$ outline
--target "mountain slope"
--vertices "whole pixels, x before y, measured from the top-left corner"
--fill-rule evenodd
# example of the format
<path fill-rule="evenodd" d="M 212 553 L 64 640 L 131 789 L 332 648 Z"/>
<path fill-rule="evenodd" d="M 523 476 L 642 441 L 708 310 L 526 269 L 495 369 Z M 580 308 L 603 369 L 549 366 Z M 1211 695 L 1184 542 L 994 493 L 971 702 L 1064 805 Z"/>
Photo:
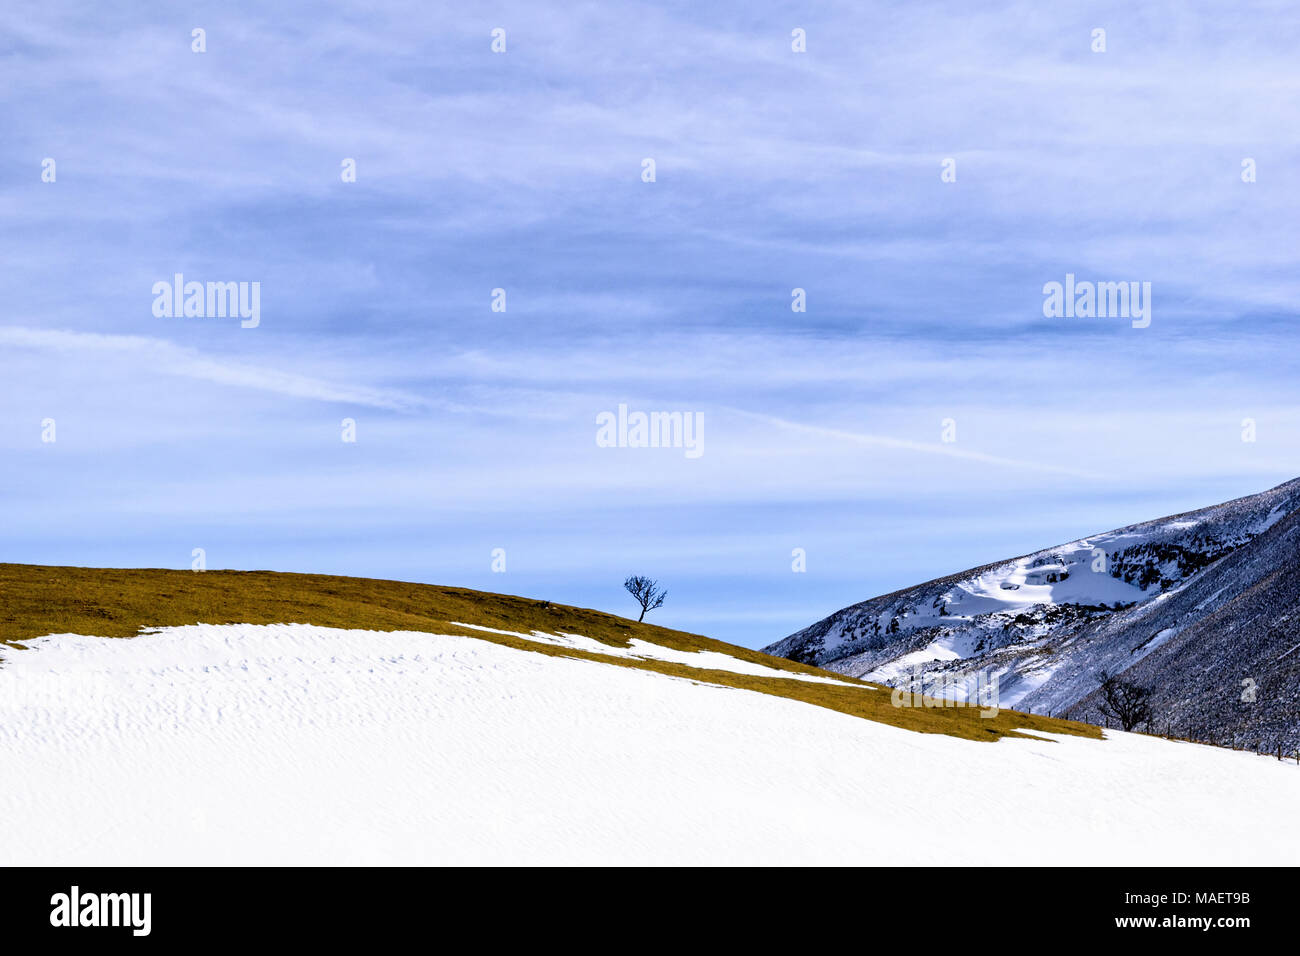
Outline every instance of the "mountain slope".
<path fill-rule="evenodd" d="M 1098 671 L 1125 672 L 1156 688 L 1161 729 L 1217 740 L 1229 731 L 1269 748 L 1300 744 L 1300 711 L 1286 685 L 1289 664 L 1276 659 L 1297 643 L 1294 573 L 1300 478 L 1270 490 L 1204 509 L 1141 523 L 928 582 L 846 608 L 764 650 L 842 673 L 921 689 L 944 677 L 967 680 L 979 672 L 998 676 L 1001 704 L 1097 717 L 1093 694 Z M 1268 704 L 1240 709 L 1228 697 L 1228 690 L 1253 674 L 1257 686 L 1268 686 Z"/>
<path fill-rule="evenodd" d="M 1300 512 L 1295 512 L 1145 612 L 1117 615 L 1085 640 L 1112 649 L 1111 669 L 1152 689 L 1152 706 L 1164 717 L 1160 724 L 1178 735 L 1265 750 L 1292 749 L 1300 738 Z M 1092 682 L 1057 680 L 1056 686 L 1042 688 L 1022 701 L 1038 709 L 1065 710 L 1092 718 L 1097 704 Z"/>

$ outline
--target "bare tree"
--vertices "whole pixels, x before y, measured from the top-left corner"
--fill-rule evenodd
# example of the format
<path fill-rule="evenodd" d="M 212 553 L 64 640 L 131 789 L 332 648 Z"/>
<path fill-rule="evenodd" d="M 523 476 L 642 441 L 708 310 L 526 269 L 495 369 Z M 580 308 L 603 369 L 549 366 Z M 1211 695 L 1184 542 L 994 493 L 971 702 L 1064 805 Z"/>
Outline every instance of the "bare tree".
<path fill-rule="evenodd" d="M 1098 676 L 1102 700 L 1098 709 L 1108 718 L 1117 720 L 1125 731 L 1130 731 L 1142 722 L 1149 722 L 1152 716 L 1150 701 L 1150 689 L 1112 675 L 1103 669 Z"/>
<path fill-rule="evenodd" d="M 666 597 L 666 590 L 659 589 L 658 582 L 643 576 L 630 576 L 624 581 L 624 586 L 641 605 L 642 610 L 638 622 L 642 621 L 646 612 L 661 607 Z"/>

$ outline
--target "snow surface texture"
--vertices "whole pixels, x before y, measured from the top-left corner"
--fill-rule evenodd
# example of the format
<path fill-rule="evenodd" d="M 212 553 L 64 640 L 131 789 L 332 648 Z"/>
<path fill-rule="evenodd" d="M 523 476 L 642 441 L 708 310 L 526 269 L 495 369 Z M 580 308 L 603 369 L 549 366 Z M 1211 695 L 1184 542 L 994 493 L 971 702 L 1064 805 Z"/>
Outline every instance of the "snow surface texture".
<path fill-rule="evenodd" d="M 945 696 L 961 696 L 936 688 L 937 678 L 948 677 L 960 688 L 979 673 L 998 676 L 1000 705 L 1101 722 L 1093 696 L 1101 670 L 1134 677 L 1154 689 L 1160 730 L 1171 728 L 1176 735 L 1292 753 L 1300 744 L 1300 659 L 1280 667 L 1284 652 L 1299 639 L 1292 620 L 1300 615 L 1300 482 L 1299 478 L 1265 492 L 1181 515 L 1149 521 L 946 577 L 847 607 L 763 650 L 854 676 Z M 1245 678 L 1261 688 L 1252 701 L 1241 700 Z"/>
<path fill-rule="evenodd" d="M 1300 855 L 1300 768 L 1251 755 L 1118 733 L 1103 741 L 1068 738 L 980 743 L 901 730 L 794 701 L 595 662 L 547 656 L 464 637 L 338 630 L 307 626 L 197 625 L 126 639 L 51 635 L 7 654 L 0 669 L 0 865 L 578 863 L 1174 864 L 1293 863 Z"/>

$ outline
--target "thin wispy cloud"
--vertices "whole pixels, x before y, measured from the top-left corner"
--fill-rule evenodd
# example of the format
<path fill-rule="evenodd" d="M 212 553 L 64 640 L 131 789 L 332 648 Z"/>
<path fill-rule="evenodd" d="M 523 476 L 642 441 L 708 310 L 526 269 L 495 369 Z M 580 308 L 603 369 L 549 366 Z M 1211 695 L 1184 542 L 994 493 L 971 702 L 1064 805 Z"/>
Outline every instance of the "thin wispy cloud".
<path fill-rule="evenodd" d="M 791 430 L 836 441 L 871 447 L 894 449 L 925 455 L 934 455 L 1016 470 L 1069 476 L 1085 480 L 1098 481 L 1106 480 L 1108 476 L 1072 467 L 1031 460 L 1004 457 L 959 447 L 954 444 L 930 443 L 795 422 L 736 409 L 731 409 L 737 414 L 764 422 L 778 428 Z"/>
<path fill-rule="evenodd" d="M 419 396 L 395 391 L 328 381 L 275 368 L 207 356 L 195 348 L 179 346 L 167 340 L 142 336 L 76 332 L 17 326 L 0 326 L 0 347 L 55 353 L 67 361 L 96 362 L 107 356 L 131 361 L 145 373 L 183 377 L 218 385 L 263 391 L 286 397 L 398 411 L 407 411 L 429 407 L 429 401 Z"/>

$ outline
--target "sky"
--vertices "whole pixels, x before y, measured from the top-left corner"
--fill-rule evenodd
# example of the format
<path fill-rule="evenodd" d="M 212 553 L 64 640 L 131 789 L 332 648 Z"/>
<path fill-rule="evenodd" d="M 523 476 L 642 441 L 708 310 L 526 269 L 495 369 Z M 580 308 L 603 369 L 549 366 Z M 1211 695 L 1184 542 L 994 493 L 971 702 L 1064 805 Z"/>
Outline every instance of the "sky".
<path fill-rule="evenodd" d="M 274 569 L 403 579 L 518 594 L 636 616 L 623 577 L 649 574 L 669 589 L 650 621 L 754 647 L 771 643 L 845 605 L 978 564 L 1265 489 L 1300 474 L 1295 331 L 1300 301 L 1300 19 L 1287 3 L 833 3 L 804 4 L 290 3 L 103 4 L 11 0 L 0 34 L 0 455 L 0 562 L 188 569 L 201 548 L 208 568 Z M 1077 281 L 1151 283 L 1150 326 L 1121 317 L 1044 316 L 1045 283 Z M 179 273 L 191 281 L 259 283 L 257 327 L 228 316 L 157 316 L 154 287 Z M 684 413 L 701 428 L 698 450 L 600 445 L 596 417 L 619 409 Z"/>

